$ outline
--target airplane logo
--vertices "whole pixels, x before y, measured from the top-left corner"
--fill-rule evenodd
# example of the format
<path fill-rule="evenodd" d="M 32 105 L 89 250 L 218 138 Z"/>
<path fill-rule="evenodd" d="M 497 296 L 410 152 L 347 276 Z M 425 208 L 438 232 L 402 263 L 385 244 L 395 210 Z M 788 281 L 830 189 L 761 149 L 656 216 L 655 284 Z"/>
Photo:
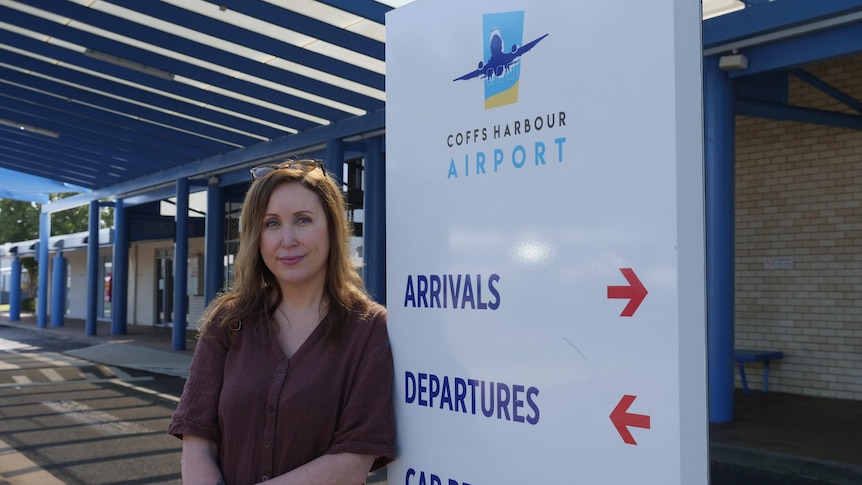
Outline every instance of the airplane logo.
<path fill-rule="evenodd" d="M 547 33 L 522 45 L 525 11 L 514 11 L 512 12 L 491 13 L 483 15 L 483 38 L 487 39 L 487 43 L 483 46 L 483 56 L 475 70 L 454 79 L 453 82 L 477 78 L 484 80 L 485 109 L 489 109 L 517 103 L 518 97 L 522 56 L 531 50 L 549 35 Z"/>
<path fill-rule="evenodd" d="M 512 68 L 516 63 L 520 63 L 521 56 L 533 48 L 549 34 L 545 34 L 534 40 L 519 47 L 517 44 L 513 44 L 510 52 L 504 52 L 504 45 L 502 35 L 498 28 L 493 28 L 489 44 L 491 55 L 488 61 L 479 61 L 477 69 L 453 80 L 454 81 L 463 80 L 467 80 L 478 77 L 483 79 L 488 78 L 502 77 L 505 73 L 510 72 Z"/>

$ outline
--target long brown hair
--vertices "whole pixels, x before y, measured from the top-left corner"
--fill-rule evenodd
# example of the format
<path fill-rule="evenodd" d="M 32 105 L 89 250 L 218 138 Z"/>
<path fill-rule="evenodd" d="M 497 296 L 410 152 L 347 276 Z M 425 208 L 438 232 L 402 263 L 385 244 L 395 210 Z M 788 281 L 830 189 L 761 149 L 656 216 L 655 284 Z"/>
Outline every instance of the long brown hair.
<path fill-rule="evenodd" d="M 275 189 L 283 184 L 298 183 L 317 194 L 326 215 L 330 245 L 326 273 L 325 291 L 328 298 L 328 338 L 337 339 L 341 334 L 351 312 L 357 310 L 363 314 L 368 310 L 371 300 L 357 271 L 352 265 L 349 255 L 349 242 L 352 232 L 346 216 L 346 206 L 342 190 L 320 165 L 320 169 L 304 170 L 289 168 L 275 169 L 254 180 L 245 197 L 240 218 L 240 242 L 235 261 L 235 283 L 231 289 L 221 294 L 209 304 L 201 318 L 201 335 L 213 324 L 224 331 L 237 327 L 237 323 L 255 314 L 264 313 L 271 316 L 283 299 L 280 287 L 275 277 L 267 267 L 260 254 L 260 239 L 266 208 Z"/>

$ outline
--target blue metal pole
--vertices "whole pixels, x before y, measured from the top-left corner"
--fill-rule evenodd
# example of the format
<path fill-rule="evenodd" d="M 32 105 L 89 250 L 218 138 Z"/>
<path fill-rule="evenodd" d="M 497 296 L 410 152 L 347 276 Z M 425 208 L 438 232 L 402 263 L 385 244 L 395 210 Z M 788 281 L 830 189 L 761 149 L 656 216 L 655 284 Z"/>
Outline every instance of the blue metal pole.
<path fill-rule="evenodd" d="M 97 335 L 98 292 L 98 284 L 99 268 L 98 264 L 99 248 L 99 211 L 100 207 L 98 199 L 90 202 L 89 209 L 89 228 L 87 254 L 87 310 L 85 324 L 85 334 L 89 336 L 93 336 Z"/>
<path fill-rule="evenodd" d="M 205 267 L 204 294 L 206 303 L 212 301 L 223 288 L 224 276 L 224 258 L 225 236 L 224 232 L 225 220 L 225 211 L 224 190 L 218 186 L 218 181 L 214 180 L 207 187 L 207 208 L 205 224 Z"/>
<path fill-rule="evenodd" d="M 53 260 L 51 303 L 51 327 L 58 327 L 64 326 L 66 295 L 66 260 L 63 256 L 61 250 L 58 250 Z"/>
<path fill-rule="evenodd" d="M 343 187 L 344 157 L 344 143 L 341 139 L 333 138 L 327 141 L 326 146 L 326 166 L 335 179 L 339 187 Z"/>
<path fill-rule="evenodd" d="M 12 321 L 20 321 L 20 314 L 22 295 L 21 287 L 22 281 L 22 266 L 19 258 L 16 254 L 11 264 L 11 278 L 9 319 Z"/>
<path fill-rule="evenodd" d="M 734 88 L 732 80 L 718 66 L 718 57 L 704 58 L 704 84 L 705 170 L 707 287 L 707 309 L 709 388 L 709 411 L 711 423 L 723 423 L 734 420 L 734 199 L 735 130 L 733 105 L 734 99 Z"/>
<path fill-rule="evenodd" d="M 123 335 L 127 333 L 127 306 L 129 270 L 129 246 L 128 211 L 125 207 L 122 199 L 115 200 L 114 223 L 113 270 L 112 280 L 111 322 L 111 334 L 116 335 Z"/>
<path fill-rule="evenodd" d="M 189 188 L 190 184 L 188 178 L 182 177 L 177 179 L 176 190 L 175 242 L 174 255 L 174 281 L 172 345 L 172 350 L 185 350 L 186 346 L 187 294 L 188 258 L 189 251 L 188 244 L 188 234 Z"/>
<path fill-rule="evenodd" d="M 49 253 L 50 223 L 50 213 L 42 212 L 40 215 L 40 238 L 38 246 L 38 267 L 37 314 L 37 328 L 47 328 L 47 318 L 48 308 L 47 301 L 48 297 Z"/>
<path fill-rule="evenodd" d="M 385 159 L 382 150 L 382 137 L 373 137 L 366 141 L 365 170 L 365 199 L 364 206 L 365 210 L 364 237 L 365 283 L 369 292 L 374 299 L 382 304 L 386 304 L 386 214 L 385 181 Z"/>

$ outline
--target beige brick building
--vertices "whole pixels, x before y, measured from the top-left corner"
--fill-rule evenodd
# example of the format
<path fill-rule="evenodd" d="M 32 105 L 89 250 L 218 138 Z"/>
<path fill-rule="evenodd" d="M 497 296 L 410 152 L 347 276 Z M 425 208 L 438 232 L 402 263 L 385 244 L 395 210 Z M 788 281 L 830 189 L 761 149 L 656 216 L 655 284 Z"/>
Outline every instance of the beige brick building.
<path fill-rule="evenodd" d="M 735 333 L 736 347 L 775 349 L 785 352 L 784 359 L 771 364 L 770 390 L 817 396 L 862 400 L 862 131 L 786 121 L 777 121 L 736 116 L 736 160 Z M 805 70 L 858 101 L 862 99 L 862 55 L 805 66 Z M 859 113 L 823 92 L 791 75 L 788 87 L 790 105 L 855 114 Z M 761 372 L 747 372 L 752 387 L 760 385 Z"/>

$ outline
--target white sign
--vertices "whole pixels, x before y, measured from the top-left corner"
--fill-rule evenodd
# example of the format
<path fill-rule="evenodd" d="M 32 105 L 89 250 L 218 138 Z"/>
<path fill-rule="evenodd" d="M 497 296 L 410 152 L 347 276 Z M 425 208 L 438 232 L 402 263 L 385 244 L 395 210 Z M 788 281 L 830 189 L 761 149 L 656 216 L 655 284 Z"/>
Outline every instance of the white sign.
<path fill-rule="evenodd" d="M 708 482 L 702 143 L 700 5 L 689 0 L 577 2 L 547 0 L 489 1 L 421 0 L 387 14 L 387 308 L 396 369 L 395 399 L 399 457 L 389 468 L 389 483 L 413 485 L 487 485 L 537 483 L 619 483 L 704 484 Z"/>
<path fill-rule="evenodd" d="M 794 257 L 765 257 L 763 261 L 763 265 L 764 269 L 794 269 Z"/>

